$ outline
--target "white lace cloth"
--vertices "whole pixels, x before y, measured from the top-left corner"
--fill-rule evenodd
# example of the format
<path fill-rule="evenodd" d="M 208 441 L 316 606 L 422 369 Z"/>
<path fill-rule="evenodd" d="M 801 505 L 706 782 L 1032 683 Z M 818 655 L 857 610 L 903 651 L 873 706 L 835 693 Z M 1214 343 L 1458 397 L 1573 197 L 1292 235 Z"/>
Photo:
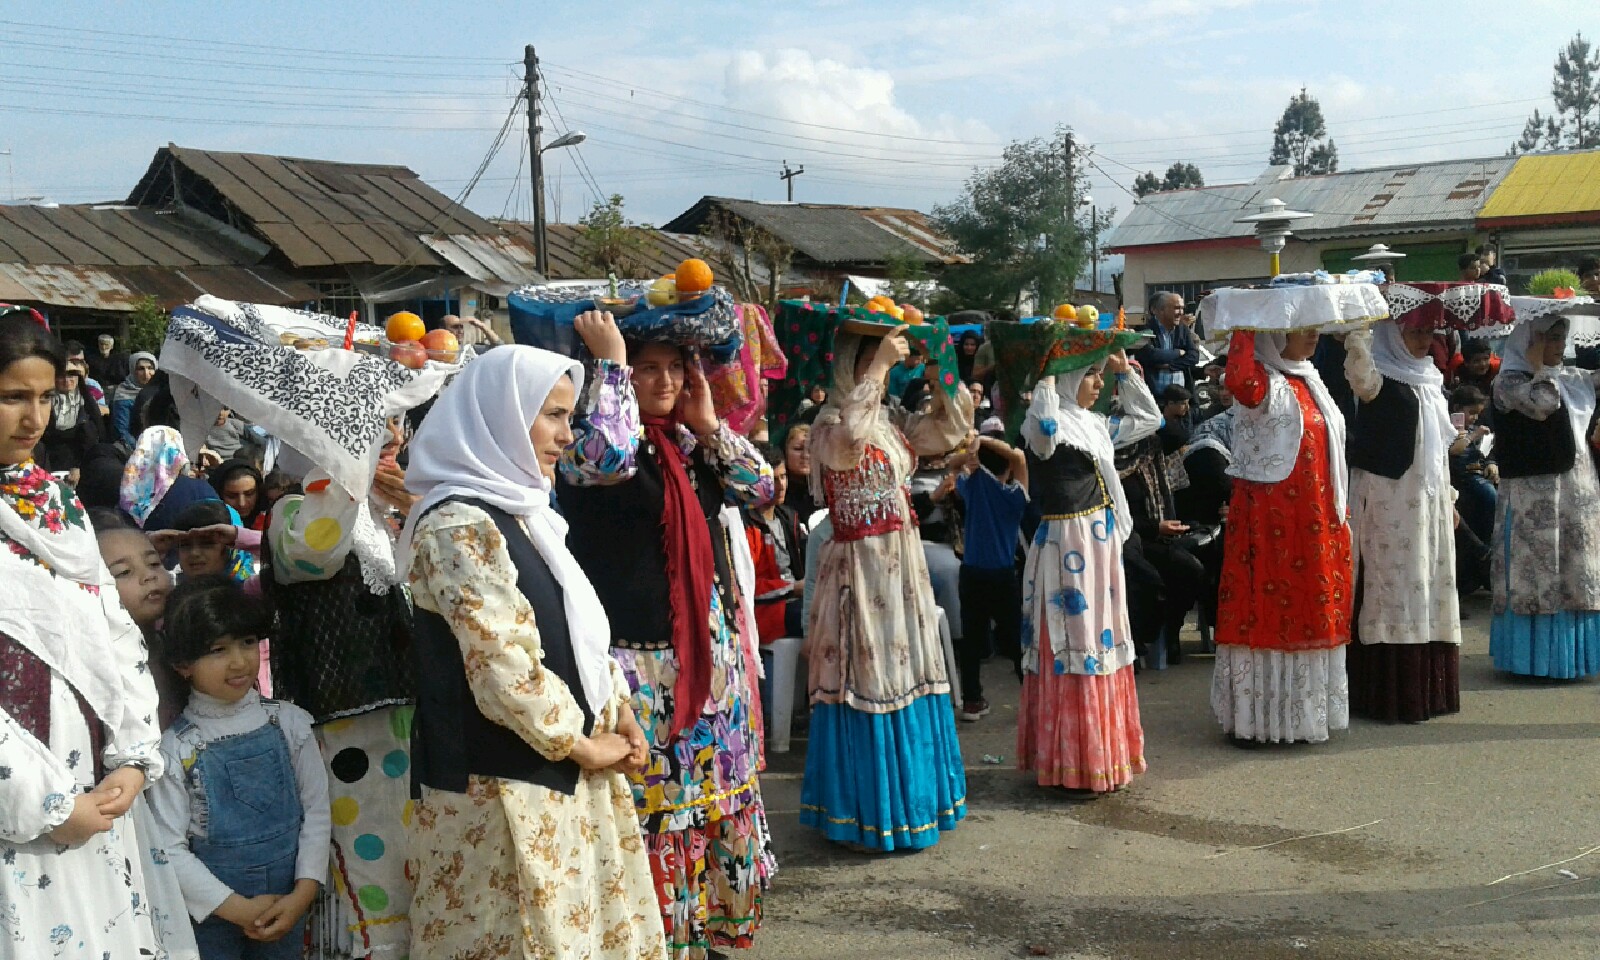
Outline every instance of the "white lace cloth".
<path fill-rule="evenodd" d="M 1331 730 L 1349 728 L 1349 697 L 1344 646 L 1317 651 L 1289 652 L 1232 645 L 1217 646 L 1211 694 L 1212 709 L 1226 734 L 1262 742 L 1327 741 Z"/>
<path fill-rule="evenodd" d="M 1333 330 L 1362 324 L 1388 317 L 1391 311 L 1378 286 L 1369 283 L 1323 284 L 1261 289 L 1222 288 L 1205 297 L 1200 306 L 1206 328 L 1214 337 L 1235 330 L 1274 332 L 1311 328 Z"/>

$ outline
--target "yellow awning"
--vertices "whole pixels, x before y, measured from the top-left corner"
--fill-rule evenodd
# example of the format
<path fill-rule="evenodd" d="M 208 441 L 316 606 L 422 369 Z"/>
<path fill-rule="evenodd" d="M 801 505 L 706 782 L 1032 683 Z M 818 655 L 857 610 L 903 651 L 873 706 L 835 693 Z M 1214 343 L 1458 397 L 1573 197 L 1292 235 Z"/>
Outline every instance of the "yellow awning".
<path fill-rule="evenodd" d="M 1521 156 L 1477 215 L 1480 220 L 1508 217 L 1539 216 L 1600 211 L 1600 150 L 1581 153 Z"/>

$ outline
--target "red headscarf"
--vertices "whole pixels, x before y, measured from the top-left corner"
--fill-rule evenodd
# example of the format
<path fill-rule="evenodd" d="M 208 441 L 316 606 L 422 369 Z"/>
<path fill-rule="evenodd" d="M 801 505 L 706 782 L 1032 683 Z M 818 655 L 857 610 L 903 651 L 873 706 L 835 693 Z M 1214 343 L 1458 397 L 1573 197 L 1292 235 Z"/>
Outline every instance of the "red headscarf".
<path fill-rule="evenodd" d="M 664 491 L 663 542 L 673 628 L 673 648 L 678 657 L 679 672 L 674 691 L 674 701 L 673 730 L 682 733 L 691 730 L 700 717 L 710 690 L 711 654 L 709 639 L 709 610 L 715 563 L 706 520 L 688 474 L 689 461 L 679 446 L 676 418 L 642 416 L 647 440 L 653 445 Z"/>

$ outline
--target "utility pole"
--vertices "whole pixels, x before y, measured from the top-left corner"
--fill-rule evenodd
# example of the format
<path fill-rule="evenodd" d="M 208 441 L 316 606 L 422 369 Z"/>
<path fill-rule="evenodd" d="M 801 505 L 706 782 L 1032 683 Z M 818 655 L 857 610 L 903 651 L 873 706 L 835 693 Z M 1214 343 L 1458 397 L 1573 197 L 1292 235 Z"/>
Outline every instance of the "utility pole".
<path fill-rule="evenodd" d="M 792 203 L 794 199 L 794 178 L 801 175 L 805 172 L 803 165 L 797 169 L 791 170 L 785 159 L 783 171 L 778 177 L 786 182 L 787 192 L 787 200 Z"/>
<path fill-rule="evenodd" d="M 525 46 L 525 80 L 524 95 L 527 105 L 531 185 L 533 198 L 534 232 L 536 236 L 536 268 L 542 277 L 548 279 L 548 249 L 546 225 L 543 169 L 540 137 L 541 131 L 540 124 L 538 59 L 533 45 L 529 44 Z"/>

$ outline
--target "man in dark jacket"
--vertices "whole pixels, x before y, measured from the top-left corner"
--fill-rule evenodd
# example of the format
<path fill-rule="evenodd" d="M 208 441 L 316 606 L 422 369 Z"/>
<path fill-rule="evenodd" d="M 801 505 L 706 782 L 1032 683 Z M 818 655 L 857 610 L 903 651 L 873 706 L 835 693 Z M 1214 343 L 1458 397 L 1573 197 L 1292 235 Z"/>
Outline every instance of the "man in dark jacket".
<path fill-rule="evenodd" d="M 1175 384 L 1193 393 L 1195 373 L 1200 357 L 1192 329 L 1182 321 L 1184 314 L 1184 302 L 1181 295 L 1164 291 L 1152 294 L 1148 302 L 1146 328 L 1154 335 L 1151 341 L 1137 351 L 1135 358 L 1143 369 L 1152 393 L 1159 397 L 1167 386 Z"/>

